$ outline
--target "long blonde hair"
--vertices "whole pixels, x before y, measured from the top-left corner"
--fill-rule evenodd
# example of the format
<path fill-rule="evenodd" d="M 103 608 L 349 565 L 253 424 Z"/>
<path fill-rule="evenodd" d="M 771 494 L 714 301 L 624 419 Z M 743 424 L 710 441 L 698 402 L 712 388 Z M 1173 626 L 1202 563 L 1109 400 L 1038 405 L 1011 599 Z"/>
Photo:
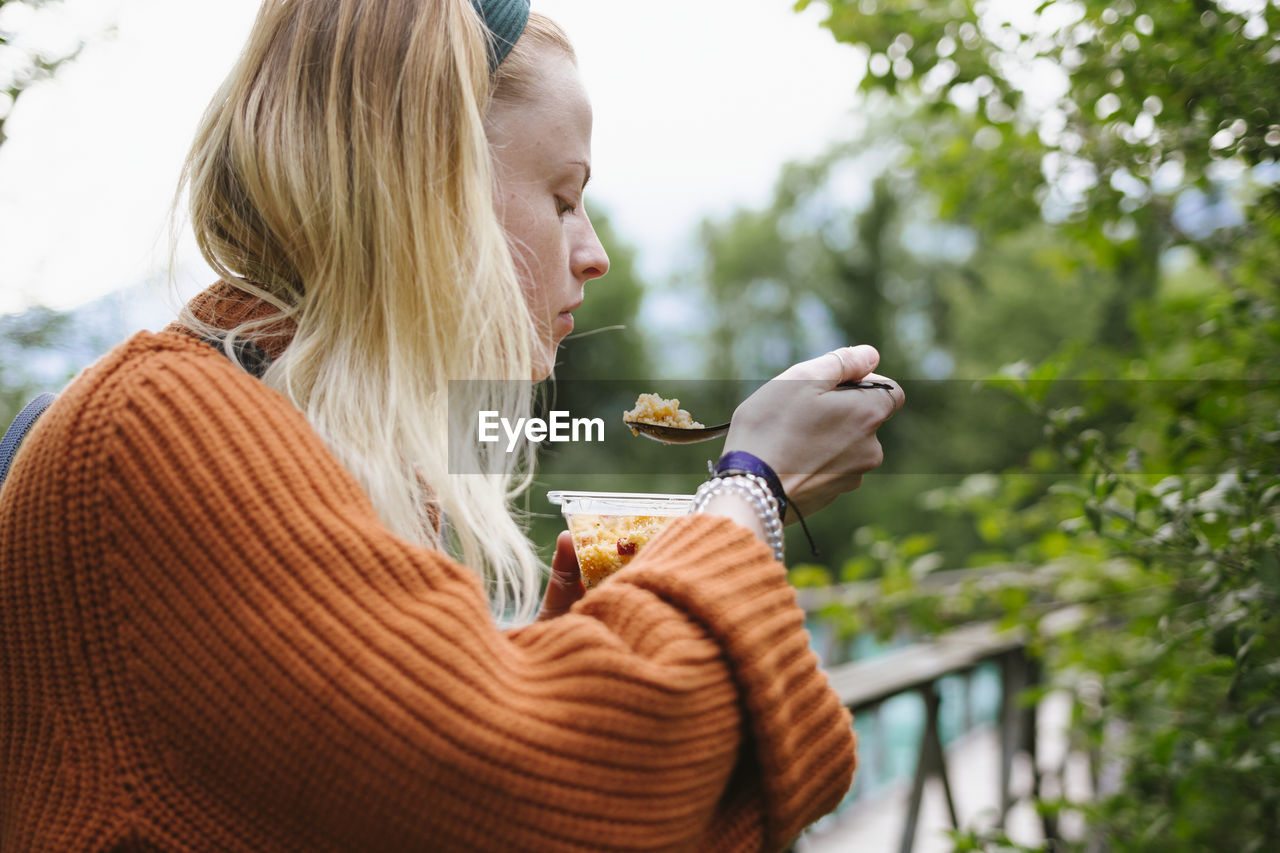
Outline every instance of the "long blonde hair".
<path fill-rule="evenodd" d="M 245 51 L 208 108 L 184 169 L 193 227 L 204 257 L 227 283 L 275 308 L 276 316 L 243 323 L 226 333 L 185 312 L 183 321 L 201 332 L 226 334 L 225 351 L 234 358 L 236 338 L 252 338 L 285 319 L 297 327 L 287 348 L 269 367 L 263 380 L 292 401 L 369 494 L 383 522 L 404 539 L 451 551 L 482 575 L 493 613 L 517 621 L 535 613 L 542 567 L 511 504 L 531 478 L 531 451 L 486 454 L 479 442 L 450 442 L 448 412 L 494 410 L 514 419 L 531 410 L 533 326 L 493 204 L 493 179 L 482 119 L 498 78 L 488 73 L 486 30 L 469 0 L 264 0 Z M 524 38 L 502 68 L 506 77 L 523 62 Z M 530 30 L 560 31 L 536 14 Z"/>

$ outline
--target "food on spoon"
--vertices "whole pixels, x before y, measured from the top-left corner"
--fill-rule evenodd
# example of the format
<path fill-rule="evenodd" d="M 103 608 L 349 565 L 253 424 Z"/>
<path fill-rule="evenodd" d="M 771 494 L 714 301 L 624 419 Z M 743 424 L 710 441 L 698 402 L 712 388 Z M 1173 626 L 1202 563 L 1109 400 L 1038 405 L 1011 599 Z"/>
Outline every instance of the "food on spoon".
<path fill-rule="evenodd" d="M 645 543 L 667 524 L 673 520 L 673 516 L 607 515 L 580 514 L 570 517 L 570 528 L 581 572 L 582 583 L 586 589 L 598 584 L 628 563 Z"/>
<path fill-rule="evenodd" d="M 624 412 L 623 419 L 628 423 L 633 435 L 640 435 L 631 423 L 642 423 L 687 429 L 699 429 L 705 426 L 701 423 L 694 421 L 688 411 L 681 409 L 677 398 L 665 399 L 654 393 L 644 393 L 639 395 L 633 409 Z"/>

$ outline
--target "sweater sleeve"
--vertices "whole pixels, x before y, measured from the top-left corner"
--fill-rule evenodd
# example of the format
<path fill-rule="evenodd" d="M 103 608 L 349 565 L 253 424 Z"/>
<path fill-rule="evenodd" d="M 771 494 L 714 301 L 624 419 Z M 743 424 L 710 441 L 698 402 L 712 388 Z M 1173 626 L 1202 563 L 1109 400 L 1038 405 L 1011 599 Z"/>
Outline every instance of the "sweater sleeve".
<path fill-rule="evenodd" d="M 94 488 L 102 490 L 103 565 L 128 709 L 121 711 L 134 741 L 138 801 L 175 820 L 199 820 L 228 833 L 226 845 L 273 849 L 465 849 L 470 850 L 777 849 L 837 803 L 849 784 L 854 752 L 848 717 L 819 671 L 783 570 L 750 534 L 724 519 L 692 518 L 676 522 L 628 567 L 557 620 L 503 632 L 492 621 L 475 574 L 437 552 L 399 540 L 380 522 L 364 493 L 288 402 L 201 346 L 162 335 L 154 351 L 123 361 L 89 404 L 102 407 L 102 465 Z"/>

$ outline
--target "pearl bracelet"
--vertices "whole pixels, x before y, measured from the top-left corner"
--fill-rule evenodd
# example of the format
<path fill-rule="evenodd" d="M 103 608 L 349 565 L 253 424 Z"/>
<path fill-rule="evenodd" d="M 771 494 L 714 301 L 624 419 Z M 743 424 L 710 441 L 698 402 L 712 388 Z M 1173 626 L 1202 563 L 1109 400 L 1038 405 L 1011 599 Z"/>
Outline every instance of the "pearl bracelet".
<path fill-rule="evenodd" d="M 705 482 L 696 490 L 692 512 L 701 512 L 714 497 L 728 493 L 736 494 L 745 499 L 752 507 L 764 528 L 766 539 L 775 559 L 780 563 L 784 562 L 784 537 L 778 502 L 763 479 L 757 475 L 746 473 L 737 473 Z"/>

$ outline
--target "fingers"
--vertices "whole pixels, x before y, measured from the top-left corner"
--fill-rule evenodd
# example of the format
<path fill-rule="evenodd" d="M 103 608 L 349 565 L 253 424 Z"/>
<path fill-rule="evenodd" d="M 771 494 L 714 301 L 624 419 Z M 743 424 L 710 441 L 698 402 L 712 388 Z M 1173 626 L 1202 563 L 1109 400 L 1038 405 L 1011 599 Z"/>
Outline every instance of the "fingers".
<path fill-rule="evenodd" d="M 552 562 L 552 570 L 538 617 L 539 621 L 554 618 L 567 612 L 573 604 L 583 596 L 584 588 L 581 582 L 580 569 L 573 547 L 571 534 L 567 531 L 562 531 L 558 536 Z"/>
<path fill-rule="evenodd" d="M 879 365 L 879 352 L 871 345 L 858 345 L 842 347 L 815 358 L 792 366 L 777 377 L 781 379 L 819 380 L 834 387 L 842 382 L 861 380 Z"/>
<path fill-rule="evenodd" d="M 869 393 L 874 392 L 883 395 L 888 398 L 884 401 L 887 405 L 882 421 L 887 420 L 905 405 L 905 393 L 901 386 L 894 380 L 888 377 L 873 373 L 868 373 L 861 380 L 868 383 L 874 383 L 879 387 L 871 389 L 857 389 Z"/>
<path fill-rule="evenodd" d="M 879 352 L 868 344 L 838 348 L 814 359 L 794 365 L 777 378 L 784 379 L 801 379 L 830 383 L 832 388 L 844 383 L 871 383 L 880 387 L 855 389 L 867 394 L 876 393 L 886 395 L 873 410 L 883 410 L 878 422 L 886 421 L 905 405 L 905 393 L 899 384 L 888 377 L 872 372 L 879 364 Z"/>
<path fill-rule="evenodd" d="M 837 379 L 837 383 L 847 381 L 861 380 L 878 366 L 880 359 L 878 351 L 870 345 L 859 345 L 838 348 L 827 355 L 840 363 L 841 371 Z"/>

